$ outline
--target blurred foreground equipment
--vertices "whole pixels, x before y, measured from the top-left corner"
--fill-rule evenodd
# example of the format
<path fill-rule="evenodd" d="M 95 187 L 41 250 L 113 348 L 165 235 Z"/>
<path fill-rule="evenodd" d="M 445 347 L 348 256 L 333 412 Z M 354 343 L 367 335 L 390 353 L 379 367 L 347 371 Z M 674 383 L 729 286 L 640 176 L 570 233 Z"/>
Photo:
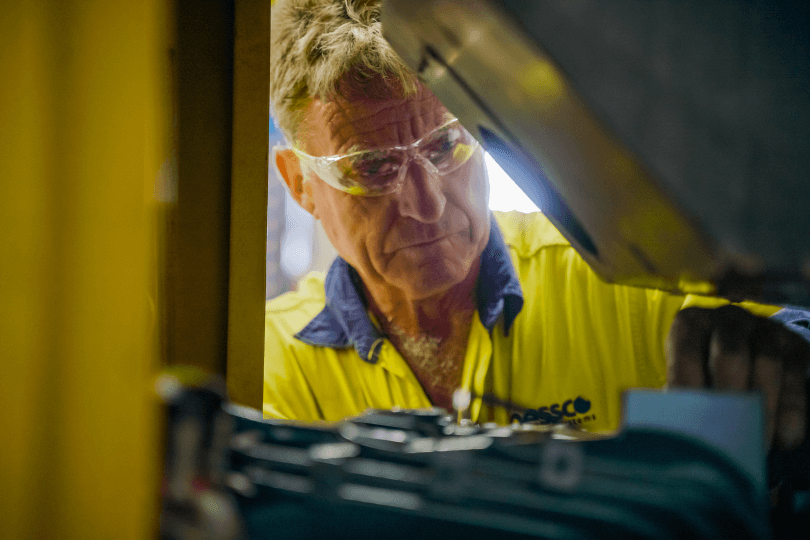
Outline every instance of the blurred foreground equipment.
<path fill-rule="evenodd" d="M 382 17 L 384 34 L 400 55 L 554 223 L 593 268 L 607 280 L 632 285 L 810 306 L 810 102 L 810 31 L 808 2 L 705 0 L 529 2 L 517 0 L 385 0 Z"/>
<path fill-rule="evenodd" d="M 562 426 L 513 426 L 509 427 L 458 425 L 442 411 L 372 411 L 331 428 L 294 426 L 260 419 L 243 409 L 228 408 L 236 419 L 232 466 L 242 485 L 240 503 L 253 538 L 467 538 L 656 538 L 764 538 L 769 536 L 768 505 L 764 484 L 738 461 L 705 441 L 657 426 L 634 425 L 612 438 L 594 436 Z M 761 444 L 761 440 L 743 442 L 750 447 Z M 736 418 L 744 423 L 746 414 Z"/>
<path fill-rule="evenodd" d="M 625 394 L 625 423 L 620 433 L 597 436 L 562 425 L 473 425 L 440 409 L 375 411 L 335 424 L 303 424 L 263 419 L 257 410 L 223 402 L 223 382 L 194 369 L 176 367 L 159 378 L 156 388 L 166 403 L 168 434 L 161 531 L 163 540 L 353 538 L 426 539 L 543 538 L 789 538 L 810 525 L 810 444 L 790 453 L 771 455 L 766 468 L 762 421 L 760 399 L 749 395 L 698 391 L 668 392 L 636 389 Z"/>
<path fill-rule="evenodd" d="M 232 431 L 231 419 L 222 408 L 225 391 L 225 384 L 219 377 L 211 376 L 196 368 L 177 366 L 166 371 L 156 380 L 156 391 L 165 404 L 167 435 L 160 533 L 161 540 L 245 540 L 234 498 L 225 487 L 228 450 Z"/>
<path fill-rule="evenodd" d="M 241 518 L 249 538 L 493 538 L 592 538 L 615 537 L 650 538 L 771 538 L 761 425 L 749 419 L 759 411 L 759 401 L 749 396 L 642 391 L 630 393 L 626 399 L 626 424 L 621 432 L 609 437 L 592 435 L 563 426 L 480 426 L 457 423 L 442 410 L 374 411 L 334 425 L 304 425 L 263 419 L 256 410 L 225 404 L 225 414 L 210 407 L 221 399 L 218 390 L 199 388 L 177 394 L 173 406 L 167 486 L 185 477 L 184 496 L 178 497 L 170 486 L 161 524 L 173 526 L 174 535 L 163 538 L 236 538 Z M 795 466 L 808 456 L 806 448 L 782 459 L 779 470 L 771 468 L 771 485 L 782 484 L 788 477 L 791 487 L 771 514 L 778 521 L 775 538 L 785 538 L 810 522 L 807 479 Z M 201 498 L 189 499 L 191 472 L 208 466 L 205 485 L 217 492 L 217 517 L 199 510 Z M 213 444 L 200 453 L 199 434 L 212 428 L 200 418 L 233 419 L 230 449 Z M 695 431 L 691 416 L 709 414 L 725 420 L 722 429 Z M 220 536 L 205 536 L 189 525 L 189 515 L 210 531 L 220 531 Z M 221 463 L 229 451 L 226 471 L 205 464 Z M 184 450 L 178 447 L 181 439 L 198 441 Z M 192 506 L 175 504 L 184 497 Z"/>

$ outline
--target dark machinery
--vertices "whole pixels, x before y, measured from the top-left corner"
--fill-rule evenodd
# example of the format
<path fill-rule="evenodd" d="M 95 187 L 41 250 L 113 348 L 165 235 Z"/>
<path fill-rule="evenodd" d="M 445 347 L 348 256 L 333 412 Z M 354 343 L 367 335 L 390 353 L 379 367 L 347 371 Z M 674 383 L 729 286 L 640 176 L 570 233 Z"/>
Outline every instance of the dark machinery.
<path fill-rule="evenodd" d="M 770 471 L 770 484 L 791 483 L 781 502 L 772 509 L 767 487 L 761 424 L 749 420 L 760 412 L 758 399 L 750 396 L 640 391 L 625 395 L 625 421 L 621 432 L 602 437 L 563 426 L 523 426 L 468 425 L 442 410 L 372 411 L 337 424 L 308 425 L 262 419 L 259 411 L 224 403 L 222 386 L 216 378 L 179 373 L 175 370 L 159 378 L 159 391 L 168 405 L 169 437 L 161 530 L 164 540 L 204 539 L 409 538 L 477 539 L 483 538 L 771 538 L 770 514 L 779 520 L 775 538 L 789 538 L 810 519 L 810 473 L 795 466 L 807 462 L 808 448 L 800 449 Z M 723 423 L 705 422 L 695 432 L 692 415 Z"/>

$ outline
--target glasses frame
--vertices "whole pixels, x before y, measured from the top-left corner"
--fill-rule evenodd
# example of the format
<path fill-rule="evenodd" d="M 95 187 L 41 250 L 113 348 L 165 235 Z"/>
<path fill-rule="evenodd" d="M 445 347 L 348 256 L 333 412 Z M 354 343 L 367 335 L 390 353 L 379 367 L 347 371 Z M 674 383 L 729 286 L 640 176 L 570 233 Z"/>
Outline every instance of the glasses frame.
<path fill-rule="evenodd" d="M 460 123 L 457 118 L 452 118 L 419 139 L 407 145 L 371 148 L 343 155 L 321 156 L 313 156 L 293 146 L 286 147 L 293 151 L 302 163 L 302 171 L 305 175 L 312 172 L 333 188 L 353 195 L 371 197 L 385 195 L 398 192 L 402 187 L 408 166 L 412 160 L 418 162 L 431 174 L 439 176 L 453 172 L 465 164 L 480 147 L 478 141 Z M 399 167 L 396 180 L 392 182 L 390 189 L 373 193 L 363 192 L 361 187 L 351 187 L 343 185 L 338 179 L 339 173 L 334 169 L 333 164 L 346 158 L 379 151 L 401 151 L 406 155 L 406 159 Z M 439 171 L 432 162 L 416 151 L 419 146 L 437 133 L 457 123 L 459 128 L 465 132 L 472 143 L 472 149 L 468 157 L 457 166 L 447 171 Z M 274 154 L 285 147 L 276 145 L 273 150 Z"/>

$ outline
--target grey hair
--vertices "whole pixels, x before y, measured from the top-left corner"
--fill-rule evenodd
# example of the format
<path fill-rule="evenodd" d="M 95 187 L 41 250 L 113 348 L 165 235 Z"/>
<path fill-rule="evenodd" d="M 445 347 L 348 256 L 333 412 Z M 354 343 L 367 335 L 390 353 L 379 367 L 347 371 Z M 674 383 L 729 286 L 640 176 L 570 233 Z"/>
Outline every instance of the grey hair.
<path fill-rule="evenodd" d="M 295 142 L 305 109 L 313 98 L 327 100 L 341 94 L 341 86 L 346 81 L 353 91 L 372 98 L 375 94 L 373 81 L 382 79 L 389 89 L 397 88 L 404 96 L 416 92 L 416 76 L 402 61 L 383 37 L 380 20 L 380 0 L 276 0 L 271 13 L 271 47 L 270 96 L 272 109 L 279 126 L 289 141 Z"/>

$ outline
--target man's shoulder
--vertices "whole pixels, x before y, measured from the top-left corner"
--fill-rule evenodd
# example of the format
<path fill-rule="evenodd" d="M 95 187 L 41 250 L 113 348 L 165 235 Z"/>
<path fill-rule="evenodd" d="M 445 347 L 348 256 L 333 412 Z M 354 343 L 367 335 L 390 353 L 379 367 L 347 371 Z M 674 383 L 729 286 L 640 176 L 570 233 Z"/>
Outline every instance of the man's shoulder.
<path fill-rule="evenodd" d="M 542 212 L 524 213 L 516 211 L 508 212 L 492 211 L 504 237 L 505 243 L 521 257 L 530 257 L 543 248 L 555 246 L 571 246 L 565 238 L 548 219 Z"/>
<path fill-rule="evenodd" d="M 265 323 L 267 328 L 281 330 L 280 334 L 291 336 L 300 330 L 318 314 L 325 307 L 325 296 L 324 285 L 325 275 L 321 272 L 312 272 L 300 280 L 297 290 L 283 294 L 266 302 L 265 313 Z"/>

